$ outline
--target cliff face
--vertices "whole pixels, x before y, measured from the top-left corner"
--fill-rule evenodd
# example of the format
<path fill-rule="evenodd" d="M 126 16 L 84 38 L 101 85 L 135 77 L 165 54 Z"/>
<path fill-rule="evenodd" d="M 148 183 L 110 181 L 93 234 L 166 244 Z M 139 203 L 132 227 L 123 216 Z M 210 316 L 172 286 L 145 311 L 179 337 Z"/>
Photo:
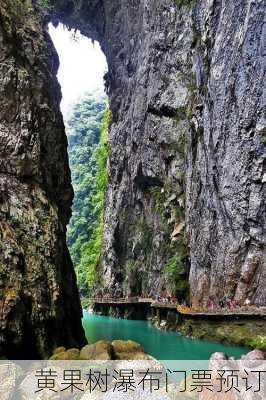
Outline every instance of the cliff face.
<path fill-rule="evenodd" d="M 263 69 L 262 35 L 264 11 L 263 0 L 223 1 L 155 0 L 111 0 L 71 1 L 55 0 L 45 19 L 64 23 L 99 41 L 107 58 L 109 69 L 106 81 L 113 118 L 110 135 L 109 187 L 106 206 L 104 247 L 102 268 L 104 291 L 113 295 L 137 294 L 154 295 L 173 291 L 182 299 L 189 291 L 193 304 L 206 303 L 210 295 L 220 298 L 225 296 L 243 301 L 248 297 L 256 304 L 266 304 L 265 273 L 265 215 L 263 211 L 263 174 L 265 122 L 262 113 Z M 0 164 L 1 178 L 1 251 L 0 255 L 2 303 L 1 336 L 2 343 L 15 343 L 18 348 L 25 348 L 31 329 L 36 337 L 31 341 L 42 355 L 53 342 L 81 342 L 83 338 L 80 325 L 80 309 L 72 267 L 65 244 L 65 227 L 69 217 L 72 197 L 63 124 L 59 109 L 60 92 L 55 77 L 58 61 L 47 33 L 30 1 L 22 14 L 7 6 L 11 1 L 1 2 L 1 106 L 0 110 L 1 130 Z"/>
<path fill-rule="evenodd" d="M 111 153 L 110 162 L 110 179 L 105 220 L 105 238 L 103 258 L 104 291 L 114 295 L 141 294 L 151 295 L 176 291 L 182 299 L 188 291 L 187 282 L 189 274 L 190 296 L 193 304 L 205 304 L 209 297 L 233 299 L 243 302 L 247 297 L 257 305 L 266 303 L 265 274 L 265 212 L 263 215 L 263 174 L 265 122 L 262 111 L 263 73 L 263 22 L 265 9 L 263 1 L 212 1 L 204 2 L 183 0 L 105 1 L 80 2 L 80 9 L 71 8 L 71 2 L 61 10 L 60 18 L 73 27 L 79 27 L 84 34 L 99 40 L 106 55 L 109 67 L 107 82 L 113 116 L 113 122 L 110 134 Z"/>
<path fill-rule="evenodd" d="M 72 27 L 78 27 L 82 33 L 99 41 L 107 58 L 109 70 L 106 81 L 113 118 L 110 134 L 109 187 L 106 204 L 105 221 L 105 233 L 103 255 L 103 286 L 105 292 L 115 296 L 147 294 L 154 295 L 177 289 L 179 297 L 184 297 L 188 290 L 189 259 L 187 239 L 185 233 L 185 175 L 187 139 L 189 135 L 189 123 L 187 119 L 185 107 L 189 97 L 189 88 L 193 83 L 193 78 L 190 49 L 193 38 L 190 7 L 178 7 L 174 1 L 159 1 L 107 1 L 81 2 L 80 9 L 74 9 L 62 2 L 57 2 L 59 11 L 57 18 Z M 171 281 L 170 275 L 175 275 Z"/>
<path fill-rule="evenodd" d="M 85 339 L 81 324 L 81 311 L 73 268 L 65 242 L 66 224 L 70 216 L 70 208 L 72 200 L 72 191 L 67 154 L 67 146 L 62 117 L 59 110 L 60 90 L 56 77 L 58 58 L 48 35 L 36 10 L 27 2 L 6 0 L 0 3 L 0 92 L 0 269 L 0 353 L 15 358 L 45 357 L 50 354 L 51 349 L 62 343 L 72 346 L 82 344 Z"/>
<path fill-rule="evenodd" d="M 192 298 L 196 302 L 206 300 L 209 294 L 220 298 L 224 296 L 242 301 L 248 298 L 256 304 L 266 305 L 265 281 L 266 277 L 265 228 L 265 164 L 265 114 L 263 93 L 265 82 L 263 62 L 265 55 L 265 26 L 262 21 L 265 17 L 265 4 L 261 1 L 232 1 L 224 2 L 218 1 L 203 5 L 196 8 L 194 20 L 197 40 L 193 56 L 199 100 L 199 105 L 192 120 L 190 149 L 188 157 L 186 208 L 187 224 L 191 249 L 191 266 L 190 281 Z"/>
<path fill-rule="evenodd" d="M 107 38 L 111 83 L 110 90 L 114 121 L 111 132 L 110 185 L 107 202 L 104 263 L 107 289 L 116 293 L 127 292 L 163 293 L 176 280 L 176 289 L 183 289 L 190 258 L 190 297 L 194 304 L 206 304 L 210 295 L 218 300 L 224 297 L 242 302 L 247 298 L 259 305 L 266 304 L 265 227 L 265 212 L 263 200 L 263 174 L 265 122 L 262 111 L 263 73 L 263 21 L 265 8 L 262 1 L 195 2 L 181 1 L 143 1 L 106 10 L 111 27 L 107 24 L 105 34 Z M 180 272 L 180 277 L 165 273 L 171 262 Z"/>

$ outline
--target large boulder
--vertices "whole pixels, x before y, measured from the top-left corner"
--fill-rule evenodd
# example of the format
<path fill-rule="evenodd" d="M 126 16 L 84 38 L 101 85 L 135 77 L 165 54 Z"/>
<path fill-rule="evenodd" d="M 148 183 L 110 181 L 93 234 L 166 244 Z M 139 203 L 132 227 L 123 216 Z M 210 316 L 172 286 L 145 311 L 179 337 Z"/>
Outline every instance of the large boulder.
<path fill-rule="evenodd" d="M 66 348 L 63 346 L 59 346 L 61 347 L 57 347 L 53 352 L 53 354 L 56 354 L 61 353 L 66 351 Z"/>
<path fill-rule="evenodd" d="M 227 360 L 228 360 L 228 356 L 225 353 L 221 352 L 216 352 L 212 354 L 210 358 L 209 367 L 210 369 L 215 370 L 219 369 L 222 364 Z"/>
<path fill-rule="evenodd" d="M 89 344 L 85 346 L 80 350 L 76 349 L 71 349 L 67 350 L 63 347 L 56 348 L 54 352 L 50 360 L 113 360 L 152 360 L 153 358 L 144 352 L 143 348 L 140 344 L 130 340 L 126 341 L 120 340 L 116 340 L 112 342 L 102 340 L 93 344 Z"/>
<path fill-rule="evenodd" d="M 100 341 L 99 341 L 94 344 L 87 345 L 82 348 L 80 354 L 80 359 L 87 360 L 111 360 L 113 357 L 113 348 L 110 342 L 102 340 Z"/>
<path fill-rule="evenodd" d="M 252 351 L 241 357 L 241 360 L 251 360 L 249 361 L 258 360 L 266 360 L 266 352 L 256 349 Z"/>
<path fill-rule="evenodd" d="M 63 348 L 58 348 L 54 353 L 50 360 L 79 360 L 80 358 L 80 350 L 75 348 L 70 349 L 66 350 L 62 350 L 65 348 L 61 347 Z"/>
<path fill-rule="evenodd" d="M 147 359 L 148 355 L 145 353 L 143 348 L 140 344 L 130 340 L 126 341 L 120 340 L 116 340 L 112 342 L 113 349 L 114 351 L 115 359 L 124 360 L 143 360 Z"/>

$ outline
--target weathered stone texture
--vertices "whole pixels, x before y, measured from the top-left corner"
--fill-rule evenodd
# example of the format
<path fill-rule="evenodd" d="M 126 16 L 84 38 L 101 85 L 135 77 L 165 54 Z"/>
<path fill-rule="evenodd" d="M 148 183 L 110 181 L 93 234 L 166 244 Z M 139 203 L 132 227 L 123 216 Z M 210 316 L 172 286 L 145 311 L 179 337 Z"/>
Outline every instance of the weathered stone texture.
<path fill-rule="evenodd" d="M 195 26 L 196 44 L 193 54 L 194 63 L 201 106 L 192 121 L 191 143 L 188 163 L 186 209 L 187 223 L 190 240 L 191 270 L 190 274 L 191 296 L 195 303 L 207 302 L 209 294 L 219 299 L 225 296 L 243 302 L 247 298 L 257 305 L 266 305 L 265 202 L 265 183 L 262 178 L 265 174 L 265 114 L 265 99 L 263 95 L 265 88 L 265 22 L 265 2 L 253 1 L 204 2 L 195 9 Z"/>
<path fill-rule="evenodd" d="M 266 304 L 265 219 L 263 163 L 265 159 L 265 116 L 263 112 L 263 25 L 265 6 L 263 0 L 194 1 L 184 0 L 94 0 L 88 1 L 56 0 L 50 2 L 56 7 L 46 15 L 46 21 L 62 22 L 99 41 L 107 58 L 109 69 L 106 80 L 113 117 L 110 135 L 109 186 L 106 204 L 104 245 L 102 269 L 104 291 L 119 296 L 128 294 L 163 295 L 176 291 L 182 299 L 188 294 L 187 282 L 190 275 L 190 296 L 193 304 L 206 304 L 209 297 L 235 299 L 243 302 L 247 298 L 257 305 Z M 2 343 L 25 344 L 31 329 L 37 338 L 32 341 L 43 355 L 53 339 L 58 344 L 82 340 L 79 304 L 72 267 L 65 244 L 65 227 L 69 218 L 72 196 L 66 150 L 66 139 L 59 107 L 60 93 L 55 77 L 58 61 L 49 38 L 30 2 L 17 13 L 14 4 L 22 3 L 5 0 L 1 2 L 0 130 L 1 216 L 0 271 L 2 303 L 1 334 Z M 166 265 L 176 265 L 179 275 L 174 280 L 167 270 Z"/>
<path fill-rule="evenodd" d="M 105 217 L 105 232 L 103 258 L 103 284 L 105 291 L 117 296 L 128 294 L 142 294 L 152 295 L 172 290 L 165 268 L 168 261 L 177 253 L 177 249 L 181 249 L 180 274 L 183 285 L 188 278 L 188 255 L 186 249 L 186 240 L 183 227 L 185 218 L 184 189 L 186 138 L 188 134 L 189 124 L 186 118 L 185 109 L 189 96 L 188 87 L 193 77 L 190 53 L 190 46 L 194 36 L 191 27 L 191 7 L 178 7 L 174 1 L 101 1 L 81 2 L 78 9 L 71 3 L 57 0 L 57 10 L 52 21 L 62 21 L 71 27 L 78 27 L 82 33 L 99 41 L 106 56 L 109 70 L 106 78 L 106 82 L 113 118 L 110 134 L 111 155 L 109 162 L 109 171 L 110 183 L 107 197 Z M 186 291 L 185 284 L 182 293 Z"/>
<path fill-rule="evenodd" d="M 81 13 L 65 8 L 61 15 L 72 26 L 79 26 L 83 33 L 99 40 L 106 55 L 109 67 L 107 82 L 113 116 L 110 140 L 112 151 L 110 159 L 110 182 L 107 199 L 105 222 L 105 239 L 103 261 L 104 284 L 106 291 L 117 296 L 144 293 L 148 295 L 171 292 L 172 279 L 166 274 L 166 266 L 175 256 L 175 263 L 181 271 L 180 276 L 183 285 L 189 274 L 191 300 L 195 304 L 205 305 L 211 295 L 217 300 L 224 297 L 244 302 L 247 298 L 258 306 L 266 303 L 265 231 L 265 173 L 262 168 L 265 157 L 265 117 L 263 110 L 264 69 L 263 64 L 263 37 L 265 6 L 263 0 L 253 1 L 155 1 L 94 1 L 89 3 L 81 2 Z"/>
<path fill-rule="evenodd" d="M 0 349 L 0 353 L 13 358 L 23 358 L 45 357 L 49 355 L 52 348 L 64 343 L 69 346 L 81 344 L 85 341 L 81 323 L 81 311 L 73 268 L 65 242 L 66 224 L 70 216 L 70 208 L 72 200 L 72 191 L 67 154 L 67 145 L 62 118 L 59 108 L 61 94 L 56 78 L 58 59 L 53 46 L 36 10 L 27 2 L 4 0 L 0 5 L 0 180 Z"/>

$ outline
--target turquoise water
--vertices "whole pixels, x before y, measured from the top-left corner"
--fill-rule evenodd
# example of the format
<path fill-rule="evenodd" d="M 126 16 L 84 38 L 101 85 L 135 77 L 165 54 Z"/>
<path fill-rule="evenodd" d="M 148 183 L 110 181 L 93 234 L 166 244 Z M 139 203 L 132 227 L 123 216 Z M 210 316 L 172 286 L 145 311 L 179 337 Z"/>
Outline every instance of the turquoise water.
<path fill-rule="evenodd" d="M 241 347 L 223 345 L 218 343 L 190 339 L 182 336 L 174 332 L 167 332 L 161 331 L 154 327 L 149 322 L 143 321 L 139 321 L 125 320 L 91 314 L 84 312 L 83 324 L 88 342 L 93 343 L 99 340 L 108 340 L 110 341 L 118 339 L 127 340 L 133 340 L 143 345 L 145 351 L 157 359 L 162 360 L 208 360 L 213 352 L 224 352 L 230 356 L 238 357 L 247 352 L 248 349 Z"/>

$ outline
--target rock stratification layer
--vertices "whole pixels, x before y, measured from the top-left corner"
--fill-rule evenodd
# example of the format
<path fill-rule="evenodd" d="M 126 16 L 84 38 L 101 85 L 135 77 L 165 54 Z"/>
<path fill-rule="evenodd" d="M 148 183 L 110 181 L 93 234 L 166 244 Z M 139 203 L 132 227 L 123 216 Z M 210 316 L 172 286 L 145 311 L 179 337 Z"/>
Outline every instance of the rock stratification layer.
<path fill-rule="evenodd" d="M 35 337 L 29 341 L 44 355 L 52 342 L 63 343 L 83 340 L 80 322 L 80 309 L 73 270 L 65 243 L 65 228 L 69 218 L 72 197 L 66 149 L 67 145 L 59 107 L 60 93 L 55 77 L 58 61 L 43 22 L 62 22 L 99 41 L 107 58 L 109 70 L 105 78 L 113 119 L 110 134 L 109 186 L 106 205 L 102 271 L 104 292 L 118 296 L 176 293 L 180 299 L 190 296 L 192 303 L 204 305 L 212 295 L 216 300 L 225 298 L 244 302 L 248 297 L 254 305 L 266 304 L 265 229 L 265 214 L 263 210 L 263 175 L 265 123 L 262 110 L 263 74 L 263 24 L 265 7 L 263 0 L 236 1 L 142 0 L 79 0 L 50 0 L 51 6 L 45 15 L 40 16 L 36 3 L 5 0 L 1 3 L 1 37 L 0 181 L 1 239 L 0 247 L 1 317 L 1 341 L 24 349 L 31 331 Z"/>

